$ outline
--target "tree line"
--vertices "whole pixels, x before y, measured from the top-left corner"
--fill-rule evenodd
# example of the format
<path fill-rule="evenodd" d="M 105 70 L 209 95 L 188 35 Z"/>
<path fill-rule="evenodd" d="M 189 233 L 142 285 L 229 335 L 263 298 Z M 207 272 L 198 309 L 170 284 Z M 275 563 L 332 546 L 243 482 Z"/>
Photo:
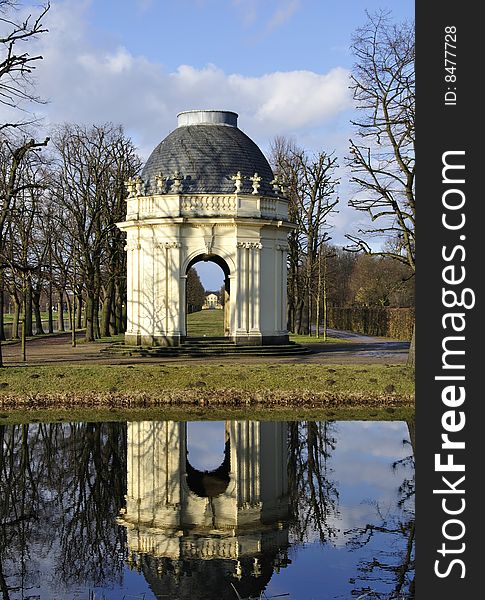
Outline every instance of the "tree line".
<path fill-rule="evenodd" d="M 50 7 L 48 3 L 25 21 L 16 21 L 16 1 L 0 0 L 0 21 L 6 33 L 0 36 L 0 103 L 9 109 L 13 119 L 0 123 L 0 339 L 5 339 L 4 312 L 7 297 L 13 314 L 10 335 L 16 337 L 65 329 L 62 307 L 66 306 L 71 329 L 84 328 L 86 341 L 123 332 L 125 325 L 126 286 L 124 240 L 115 223 L 125 220 L 125 182 L 140 172 L 141 162 L 134 145 L 120 125 L 109 123 L 88 126 L 74 123 L 59 124 L 46 136 L 41 136 L 34 120 L 25 119 L 24 105 L 39 101 L 31 74 L 41 57 L 25 53 L 25 43 L 48 32 L 42 22 Z M 387 12 L 368 15 L 367 22 L 355 32 L 351 47 L 355 60 L 350 84 L 360 119 L 354 122 L 355 139 L 349 140 L 349 157 L 343 159 L 356 189 L 348 204 L 369 216 L 370 227 L 350 236 L 346 250 L 331 245 L 330 217 L 338 208 L 338 160 L 335 152 L 322 149 L 312 155 L 293 141 L 279 136 L 273 142 L 270 160 L 277 179 L 287 192 L 290 219 L 297 225 L 288 238 L 288 329 L 298 333 L 310 333 L 325 323 L 327 306 L 412 304 L 415 262 L 414 219 L 414 30 L 412 24 L 393 24 Z M 203 287 L 193 273 L 189 273 L 188 293 L 191 306 L 201 306 Z M 387 241 L 376 251 L 370 242 L 376 236 Z M 54 324 L 53 305 L 61 308 Z M 42 304 L 46 309 L 46 319 L 42 319 Z"/>

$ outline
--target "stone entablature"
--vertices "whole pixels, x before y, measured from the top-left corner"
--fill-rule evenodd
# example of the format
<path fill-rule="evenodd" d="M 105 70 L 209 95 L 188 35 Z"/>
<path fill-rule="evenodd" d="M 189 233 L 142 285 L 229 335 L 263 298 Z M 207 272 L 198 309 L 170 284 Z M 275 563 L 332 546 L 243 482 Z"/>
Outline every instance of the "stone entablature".
<path fill-rule="evenodd" d="M 127 199 L 127 221 L 155 218 L 190 217 L 211 217 L 215 216 L 232 217 L 246 217 L 272 219 L 288 221 L 288 202 L 282 198 L 273 198 L 248 194 L 220 195 L 203 195 L 163 194 L 148 196 L 134 196 Z"/>

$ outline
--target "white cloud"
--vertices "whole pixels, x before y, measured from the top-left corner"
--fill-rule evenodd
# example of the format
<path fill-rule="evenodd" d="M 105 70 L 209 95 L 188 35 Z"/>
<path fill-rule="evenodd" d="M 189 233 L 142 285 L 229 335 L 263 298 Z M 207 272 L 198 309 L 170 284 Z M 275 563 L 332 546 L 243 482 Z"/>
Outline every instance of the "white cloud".
<path fill-rule="evenodd" d="M 182 110 L 201 108 L 219 108 L 237 111 L 240 116 L 239 126 L 259 143 L 278 134 L 289 134 L 320 126 L 352 105 L 348 87 L 348 71 L 338 67 L 326 73 L 303 71 L 274 72 L 255 77 L 226 73 L 213 64 L 198 69 L 190 65 L 181 65 L 172 73 L 167 72 L 162 64 L 151 62 L 142 56 L 135 56 L 125 47 L 102 49 L 92 46 L 83 32 L 82 21 L 82 10 L 59 10 L 56 5 L 55 17 L 49 25 L 50 33 L 38 40 L 38 49 L 45 57 L 38 69 L 39 92 L 51 102 L 40 109 L 50 122 L 74 121 L 122 123 L 139 145 L 144 156 L 176 125 L 176 113 Z M 72 30 L 77 34 L 71 37 L 65 33 Z"/>
<path fill-rule="evenodd" d="M 273 15 L 270 20 L 267 27 L 268 31 L 272 31 L 278 28 L 290 20 L 291 18 L 300 7 L 300 0 L 290 0 L 290 2 L 287 2 L 278 8 Z"/>
<path fill-rule="evenodd" d="M 251 25 L 256 21 L 258 14 L 258 8 L 259 0 L 233 0 L 233 5 L 238 7 L 240 16 L 241 16 L 243 24 L 247 27 Z"/>
<path fill-rule="evenodd" d="M 239 125 L 266 153 L 273 137 L 277 135 L 293 136 L 296 141 L 310 150 L 336 150 L 341 163 L 348 136 L 346 115 L 352 108 L 348 71 L 338 66 L 323 74 L 307 70 L 280 71 L 254 76 L 226 72 L 211 63 L 200 69 L 184 63 L 171 73 L 163 66 L 163 56 L 156 62 L 132 53 L 127 45 L 117 45 L 108 37 L 97 36 L 97 42 L 93 41 L 86 16 L 92 0 L 74 2 L 67 0 L 54 3 L 46 18 L 49 33 L 41 36 L 29 49 L 44 56 L 36 71 L 38 94 L 50 102 L 35 107 L 38 115 L 43 117 L 47 126 L 68 121 L 88 124 L 110 122 L 122 124 L 137 146 L 142 157 L 145 161 L 153 149 L 176 125 L 176 114 L 184 109 L 215 108 L 233 110 L 239 114 Z M 298 1 L 286 0 L 275 13 L 273 4 L 264 23 L 272 22 L 276 25 L 291 17 L 298 8 Z M 343 197 L 336 223 L 343 227 L 351 218 L 350 210 L 345 210 Z M 250 12 L 263 10 L 258 1 L 241 0 L 238 6 Z M 337 230 L 331 234 L 334 242 L 339 242 L 344 237 Z"/>

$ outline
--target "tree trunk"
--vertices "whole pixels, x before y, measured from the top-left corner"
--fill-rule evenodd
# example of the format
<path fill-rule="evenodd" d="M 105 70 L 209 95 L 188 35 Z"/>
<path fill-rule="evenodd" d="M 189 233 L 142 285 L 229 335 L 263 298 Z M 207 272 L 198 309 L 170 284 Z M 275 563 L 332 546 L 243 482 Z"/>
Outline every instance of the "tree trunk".
<path fill-rule="evenodd" d="M 36 335 L 44 335 L 45 333 L 43 329 L 41 313 L 40 304 L 40 297 L 41 293 L 39 289 L 32 292 L 32 298 L 34 315 L 35 319 Z"/>
<path fill-rule="evenodd" d="M 94 337 L 95 339 L 99 339 L 101 337 L 100 332 L 99 309 L 99 296 L 98 293 L 95 297 L 94 302 L 94 322 L 93 320 L 94 328 Z"/>
<path fill-rule="evenodd" d="M 27 326 L 28 302 L 30 298 L 30 307 L 31 309 L 31 296 L 28 292 L 29 285 L 28 284 L 24 286 L 22 297 L 22 311 L 21 334 L 21 355 L 22 361 L 26 362 L 26 348 Z M 31 316 L 32 314 L 30 309 L 30 320 L 31 322 Z"/>
<path fill-rule="evenodd" d="M 68 313 L 68 329 L 72 329 L 73 315 L 72 301 L 70 296 L 67 292 L 66 297 L 66 298 Z"/>
<path fill-rule="evenodd" d="M 325 256 L 324 260 L 323 283 L 323 340 L 327 342 L 327 299 L 328 301 L 327 294 L 327 259 Z"/>
<path fill-rule="evenodd" d="M 0 342 L 6 339 L 5 335 L 4 322 L 4 312 L 5 308 L 4 303 L 4 275 L 3 270 L 0 273 Z"/>
<path fill-rule="evenodd" d="M 12 299 L 14 306 L 14 311 L 13 315 L 11 335 L 11 339 L 19 339 L 19 329 L 20 307 L 20 303 L 16 297 L 12 295 Z"/>
<path fill-rule="evenodd" d="M 105 296 L 104 300 L 102 304 L 101 314 L 100 333 L 100 337 L 110 337 L 110 326 L 112 315 L 112 308 L 114 292 L 114 284 L 111 278 L 106 289 Z"/>
<path fill-rule="evenodd" d="M 119 332 L 117 320 L 117 292 L 116 285 L 115 283 L 112 297 L 109 327 L 110 335 L 117 335 Z"/>
<path fill-rule="evenodd" d="M 47 309 L 48 317 L 48 333 L 52 334 L 54 332 L 53 313 L 52 307 L 53 301 L 52 287 L 52 283 L 50 280 L 48 290 L 48 305 Z"/>
<path fill-rule="evenodd" d="M 76 329 L 81 329 L 82 327 L 82 313 L 83 301 L 82 292 L 77 293 L 77 298 L 76 319 Z"/>
<path fill-rule="evenodd" d="M 33 335 L 33 325 L 32 314 L 33 310 L 32 295 L 32 284 L 29 276 L 27 280 L 27 284 L 25 288 L 25 301 L 24 305 L 25 309 L 24 319 L 25 325 L 25 335 L 32 337 Z"/>
<path fill-rule="evenodd" d="M 322 288 L 322 283 L 321 260 L 321 249 L 320 247 L 318 257 L 318 279 L 317 283 L 316 306 L 315 308 L 316 312 L 315 321 L 316 329 L 316 338 L 320 337 L 320 311 Z"/>
<path fill-rule="evenodd" d="M 298 298 L 298 300 L 296 310 L 296 333 L 302 335 L 304 334 L 303 313 L 304 315 L 304 300 L 300 298 Z"/>
<path fill-rule="evenodd" d="M 94 292 L 88 289 L 87 294 L 85 308 L 85 324 L 86 329 L 85 338 L 86 342 L 94 342 L 95 338 L 95 301 Z"/>
<path fill-rule="evenodd" d="M 59 290 L 58 293 L 58 302 L 57 325 L 57 330 L 62 332 L 65 331 L 64 322 L 64 314 L 63 307 L 64 297 L 63 290 Z"/>

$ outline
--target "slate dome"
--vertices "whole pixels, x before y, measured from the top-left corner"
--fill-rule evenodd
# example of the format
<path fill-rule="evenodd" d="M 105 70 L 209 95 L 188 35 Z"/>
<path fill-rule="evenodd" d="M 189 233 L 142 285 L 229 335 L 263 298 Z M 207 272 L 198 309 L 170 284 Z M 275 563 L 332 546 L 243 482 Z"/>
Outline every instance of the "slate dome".
<path fill-rule="evenodd" d="M 156 178 L 160 175 L 166 178 L 165 193 L 170 193 L 170 188 L 174 181 L 174 175 L 178 170 L 182 185 L 180 193 L 187 194 L 234 194 L 236 184 L 232 178 L 239 170 L 243 178 L 240 193 L 252 193 L 252 183 L 249 178 L 256 173 L 261 177 L 259 194 L 275 196 L 271 183 L 274 177 L 271 167 L 258 146 L 244 133 L 237 126 L 237 114 L 231 111 L 211 110 L 197 110 L 178 113 L 178 127 L 167 136 L 152 152 L 143 169 L 142 178 L 146 185 L 145 194 L 156 194 Z"/>

